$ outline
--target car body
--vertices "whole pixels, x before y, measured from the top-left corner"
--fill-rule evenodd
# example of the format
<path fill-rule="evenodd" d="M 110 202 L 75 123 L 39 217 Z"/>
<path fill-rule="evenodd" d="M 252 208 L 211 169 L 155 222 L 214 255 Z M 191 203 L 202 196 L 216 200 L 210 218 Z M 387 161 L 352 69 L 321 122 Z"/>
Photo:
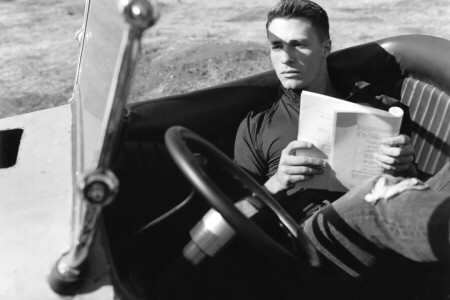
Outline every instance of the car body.
<path fill-rule="evenodd" d="M 193 237 L 193 229 L 211 207 L 182 173 L 169 152 L 165 138 L 167 130 L 174 126 L 182 126 L 200 135 L 231 158 L 237 126 L 249 111 L 272 102 L 279 84 L 274 71 L 269 71 L 198 91 L 130 104 L 126 103 L 139 48 L 139 42 L 143 32 L 157 21 L 159 13 L 154 3 L 143 0 L 121 1 L 118 7 L 105 0 L 88 0 L 80 39 L 81 49 L 72 98 L 67 105 L 26 115 L 0 120 L 2 161 L 9 167 L 3 170 L 0 192 L 9 212 L 2 215 L 2 256 L 0 265 L 16 265 L 5 276 L 13 279 L 6 281 L 5 298 L 10 299 L 40 298 L 56 299 L 61 295 L 95 299 L 131 299 L 268 298 L 312 297 L 324 283 L 329 288 L 328 295 L 346 288 L 346 279 L 317 277 L 316 285 L 306 286 L 299 284 L 310 266 L 304 261 L 283 267 L 255 243 L 249 243 L 240 228 L 233 244 L 194 268 L 183 259 L 183 250 Z M 387 38 L 334 52 L 329 59 L 330 66 L 351 73 L 368 82 L 386 83 L 386 92 L 400 99 L 409 107 L 414 126 L 412 138 L 417 154 L 416 160 L 421 170 L 434 175 L 450 155 L 450 96 L 450 63 L 446 57 L 450 47 L 450 41 L 436 37 L 420 35 L 406 35 Z M 360 292 L 371 298 L 390 293 L 398 299 L 417 291 L 407 287 L 425 278 L 428 285 L 434 279 L 440 296 L 446 294 L 444 272 L 438 267 L 428 265 L 426 277 L 413 273 L 423 270 L 422 266 L 401 262 L 389 276 L 375 274 Z M 208 168 L 208 174 L 223 190 L 234 190 L 233 182 L 212 164 Z M 272 216 L 261 215 L 262 220 L 254 220 L 278 237 L 280 233 Z M 43 211 L 26 209 L 39 199 Z M 405 270 L 411 270 L 411 277 L 397 278 Z M 26 178 L 27 184 L 20 184 L 17 178 Z M 281 236 L 280 243 L 290 243 Z M 427 288 L 416 285 L 422 293 Z M 399 291 L 391 292 L 394 285 Z"/>

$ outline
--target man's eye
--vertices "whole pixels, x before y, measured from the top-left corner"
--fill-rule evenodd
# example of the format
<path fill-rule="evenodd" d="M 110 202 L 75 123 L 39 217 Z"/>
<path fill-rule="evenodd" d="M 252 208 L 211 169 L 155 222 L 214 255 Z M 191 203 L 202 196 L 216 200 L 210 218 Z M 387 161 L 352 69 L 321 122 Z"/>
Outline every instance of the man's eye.
<path fill-rule="evenodd" d="M 298 48 L 303 48 L 307 47 L 307 45 L 303 43 L 298 43 L 300 44 L 296 44 L 295 47 Z"/>
<path fill-rule="evenodd" d="M 282 48 L 281 45 L 271 45 L 271 49 L 273 50 L 277 50 Z"/>

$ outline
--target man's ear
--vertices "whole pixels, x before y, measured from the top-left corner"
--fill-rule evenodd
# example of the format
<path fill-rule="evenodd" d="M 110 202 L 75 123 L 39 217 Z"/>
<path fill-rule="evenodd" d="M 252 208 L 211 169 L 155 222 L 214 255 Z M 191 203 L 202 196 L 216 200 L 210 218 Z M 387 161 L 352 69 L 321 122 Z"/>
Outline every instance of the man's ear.
<path fill-rule="evenodd" d="M 332 45 L 331 39 L 328 39 L 322 43 L 322 53 L 323 57 L 329 57 L 327 56 L 331 53 Z"/>

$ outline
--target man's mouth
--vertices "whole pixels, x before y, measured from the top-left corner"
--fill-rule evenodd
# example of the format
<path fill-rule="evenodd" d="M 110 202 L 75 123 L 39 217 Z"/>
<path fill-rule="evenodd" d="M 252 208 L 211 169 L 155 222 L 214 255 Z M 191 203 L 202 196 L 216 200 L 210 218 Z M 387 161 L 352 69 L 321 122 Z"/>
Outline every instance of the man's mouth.
<path fill-rule="evenodd" d="M 289 78 L 290 77 L 296 77 L 302 73 L 299 71 L 293 70 L 289 70 L 287 71 L 282 71 L 281 74 L 285 77 Z"/>

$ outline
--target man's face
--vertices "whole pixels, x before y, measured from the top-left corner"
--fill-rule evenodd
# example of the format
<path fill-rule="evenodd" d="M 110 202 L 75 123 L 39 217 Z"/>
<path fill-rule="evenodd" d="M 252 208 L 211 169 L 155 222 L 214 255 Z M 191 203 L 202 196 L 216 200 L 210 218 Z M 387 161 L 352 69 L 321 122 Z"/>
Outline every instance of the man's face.
<path fill-rule="evenodd" d="M 317 85 L 322 85 L 318 81 L 323 80 L 326 69 L 326 58 L 330 52 L 331 48 L 331 44 L 330 40 L 321 41 L 319 37 L 308 19 L 304 18 L 287 19 L 281 18 L 275 18 L 270 24 L 267 31 L 268 38 L 271 49 L 271 60 L 277 75 L 283 86 L 288 89 L 307 89 Z"/>

